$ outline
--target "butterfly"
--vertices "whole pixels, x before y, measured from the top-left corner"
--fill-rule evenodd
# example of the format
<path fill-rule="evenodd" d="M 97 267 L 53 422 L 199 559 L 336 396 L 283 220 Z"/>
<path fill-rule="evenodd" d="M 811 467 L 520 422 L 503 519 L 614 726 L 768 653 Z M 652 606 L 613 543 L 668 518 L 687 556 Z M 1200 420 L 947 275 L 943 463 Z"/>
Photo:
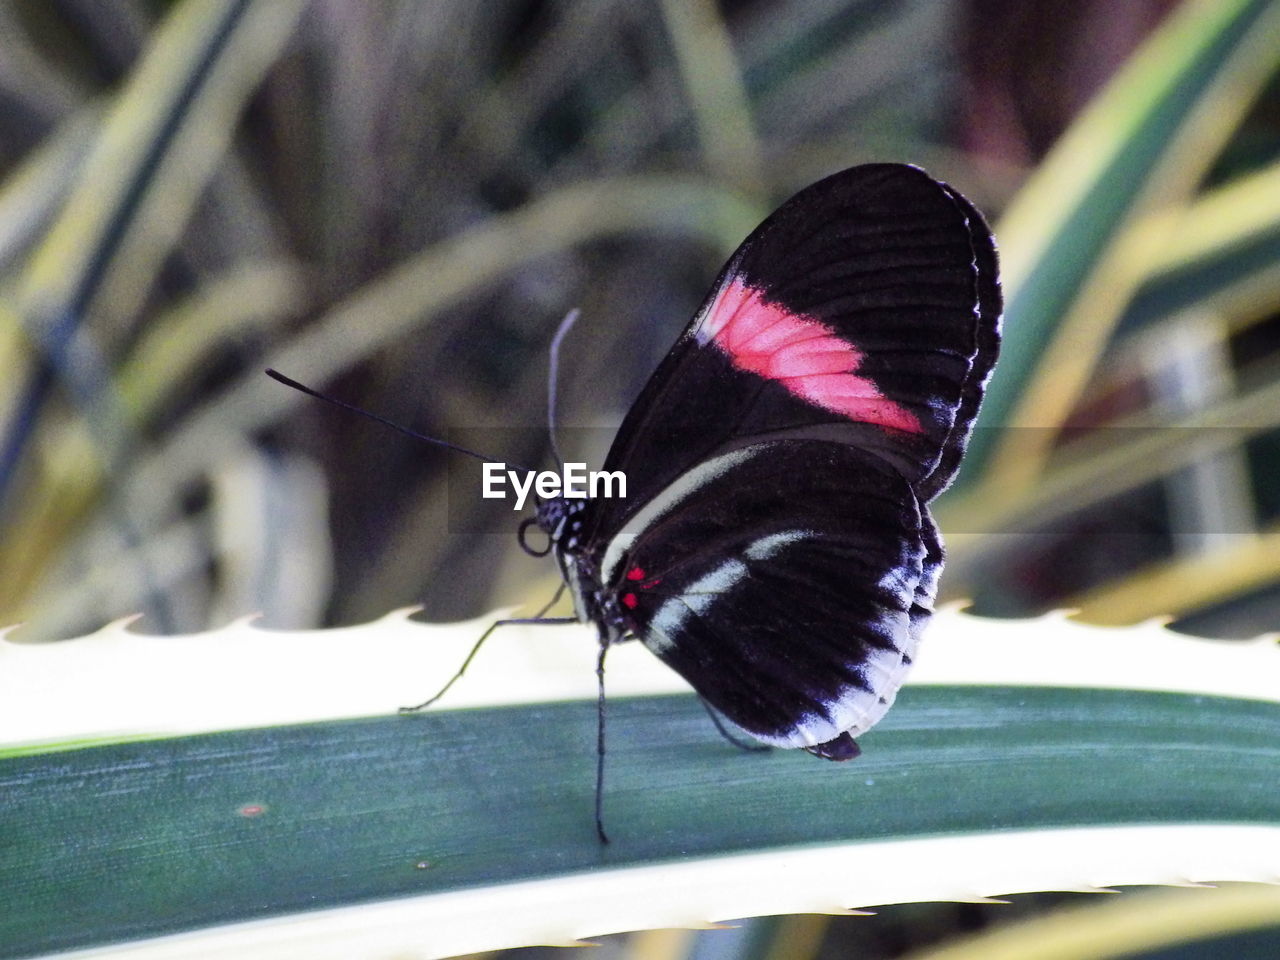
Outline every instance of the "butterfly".
<path fill-rule="evenodd" d="M 690 683 L 720 728 L 719 713 L 766 745 L 799 748 L 832 761 L 857 757 L 856 738 L 885 716 L 908 672 L 933 609 L 944 548 L 928 507 L 957 472 L 999 349 L 1001 301 L 995 245 L 982 216 L 960 193 L 912 165 L 876 164 L 848 168 L 797 192 L 751 233 L 725 265 L 707 298 L 630 408 L 607 455 L 603 472 L 626 475 L 627 498 L 539 497 L 534 514 L 519 527 L 520 544 L 533 555 L 554 554 L 575 609 L 573 618 L 535 618 L 496 621 L 483 633 L 454 677 L 429 700 L 402 711 L 415 712 L 436 703 L 460 677 L 493 629 L 511 623 L 594 623 L 600 643 L 596 829 L 603 842 L 604 658 L 612 644 L 637 639 Z M 281 383 L 374 419 L 409 435 L 494 464 L 493 458 L 400 426 L 268 370 Z M 547 535 L 546 548 L 534 549 L 524 537 L 533 525 Z M 553 363 L 566 324 L 552 343 Z"/>
<path fill-rule="evenodd" d="M 885 716 L 905 678 L 933 609 L 944 548 L 928 507 L 957 471 L 998 352 L 1001 302 L 994 240 L 982 217 L 958 191 L 910 165 L 875 164 L 848 168 L 799 191 L 753 231 L 725 265 L 706 299 L 630 408 L 607 456 L 603 471 L 623 471 L 630 494 L 624 499 L 542 499 L 532 521 L 546 533 L 580 621 L 596 625 L 602 651 L 635 638 L 688 681 L 704 702 L 764 744 L 802 749 L 829 760 L 849 760 L 860 753 L 855 738 Z"/>

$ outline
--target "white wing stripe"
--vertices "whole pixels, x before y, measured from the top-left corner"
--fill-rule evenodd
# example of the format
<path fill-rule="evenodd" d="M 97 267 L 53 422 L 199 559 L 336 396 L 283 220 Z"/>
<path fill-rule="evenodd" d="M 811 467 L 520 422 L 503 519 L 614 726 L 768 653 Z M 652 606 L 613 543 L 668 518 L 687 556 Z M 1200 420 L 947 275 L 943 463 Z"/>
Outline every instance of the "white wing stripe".
<path fill-rule="evenodd" d="M 601 564 L 600 583 L 605 586 L 612 581 L 618 564 L 641 532 L 683 500 L 733 467 L 763 452 L 771 444 L 763 443 L 736 450 L 708 460 L 683 474 L 645 505 L 608 544 Z"/>
<path fill-rule="evenodd" d="M 732 558 L 723 562 L 689 585 L 678 595 L 665 600 L 652 619 L 643 641 L 647 647 L 655 653 L 664 652 L 673 645 L 672 635 L 683 627 L 685 620 L 691 615 L 704 613 L 718 596 L 726 592 L 747 578 L 750 569 L 742 560 Z M 785 546 L 817 535 L 811 530 L 789 530 L 762 537 L 749 544 L 743 553 L 751 560 L 762 560 L 773 556 Z"/>

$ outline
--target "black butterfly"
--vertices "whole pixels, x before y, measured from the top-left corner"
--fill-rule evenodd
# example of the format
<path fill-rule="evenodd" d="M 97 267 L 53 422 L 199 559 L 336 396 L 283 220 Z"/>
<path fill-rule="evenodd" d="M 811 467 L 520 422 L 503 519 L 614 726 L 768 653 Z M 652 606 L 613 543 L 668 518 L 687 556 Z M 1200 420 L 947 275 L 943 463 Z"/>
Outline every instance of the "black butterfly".
<path fill-rule="evenodd" d="M 550 499 L 538 503 L 535 522 L 547 533 L 581 621 L 596 624 L 602 648 L 635 637 L 687 680 L 705 702 L 763 742 L 842 761 L 859 754 L 853 737 L 877 723 L 894 700 L 931 614 L 944 551 L 927 504 L 952 482 L 998 351 L 1001 301 L 994 244 L 982 217 L 957 191 L 913 166 L 880 164 L 847 169 L 800 191 L 763 222 L 730 258 L 708 297 L 633 405 L 613 443 L 603 469 L 626 473 L 627 499 Z"/>
<path fill-rule="evenodd" d="M 579 620 L 598 627 L 601 689 L 596 819 L 602 841 L 603 657 L 611 645 L 634 637 L 687 679 L 705 703 L 766 744 L 801 748 L 826 759 L 849 760 L 860 753 L 854 737 L 874 725 L 893 703 L 932 611 L 944 550 L 927 506 L 954 478 L 998 351 L 1001 299 L 993 238 L 979 213 L 958 192 L 911 165 L 879 164 L 848 168 L 797 193 L 760 225 L 729 260 L 705 302 L 636 400 L 616 436 L 603 469 L 627 475 L 627 499 L 546 499 L 521 527 L 521 543 L 533 554 L 555 553 Z M 496 622 L 484 633 L 452 681 L 414 711 L 434 703 L 456 682 L 493 628 L 512 622 L 565 622 L 539 618 Z M 529 548 L 524 535 L 535 524 L 550 538 L 545 551 Z M 273 371 L 275 379 L 329 400 Z M 483 460 L 482 454 L 424 437 Z"/>

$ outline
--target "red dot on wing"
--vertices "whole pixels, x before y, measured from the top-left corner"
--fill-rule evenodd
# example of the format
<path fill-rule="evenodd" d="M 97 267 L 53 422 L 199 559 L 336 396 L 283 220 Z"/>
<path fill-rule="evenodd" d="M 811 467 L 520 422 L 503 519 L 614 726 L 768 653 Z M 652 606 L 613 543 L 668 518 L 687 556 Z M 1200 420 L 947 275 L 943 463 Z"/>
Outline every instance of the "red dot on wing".
<path fill-rule="evenodd" d="M 638 604 L 638 599 L 634 593 L 627 593 L 621 598 L 624 605 L 633 610 Z"/>
<path fill-rule="evenodd" d="M 645 575 L 643 569 L 637 566 L 633 568 L 627 573 L 626 578 L 633 581 L 638 581 L 644 579 Z"/>

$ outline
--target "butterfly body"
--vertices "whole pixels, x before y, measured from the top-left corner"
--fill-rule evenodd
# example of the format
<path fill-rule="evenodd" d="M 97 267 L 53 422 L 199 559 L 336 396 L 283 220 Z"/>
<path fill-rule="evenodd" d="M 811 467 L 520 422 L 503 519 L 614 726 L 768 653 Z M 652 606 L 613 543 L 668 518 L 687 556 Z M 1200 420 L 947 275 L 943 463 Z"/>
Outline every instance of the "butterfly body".
<path fill-rule="evenodd" d="M 887 712 L 914 658 L 934 603 L 944 550 L 927 505 L 952 480 L 997 352 L 1000 303 L 994 246 L 982 218 L 957 192 L 913 167 L 885 164 L 850 168 L 797 193 L 753 232 L 726 265 L 707 299 L 641 393 L 615 438 L 604 469 L 625 471 L 631 496 L 625 499 L 544 500 L 534 520 L 547 533 L 581 621 L 596 624 L 602 646 L 636 638 L 690 682 L 707 703 L 762 741 L 842 761 L 858 754 L 855 738 Z"/>

